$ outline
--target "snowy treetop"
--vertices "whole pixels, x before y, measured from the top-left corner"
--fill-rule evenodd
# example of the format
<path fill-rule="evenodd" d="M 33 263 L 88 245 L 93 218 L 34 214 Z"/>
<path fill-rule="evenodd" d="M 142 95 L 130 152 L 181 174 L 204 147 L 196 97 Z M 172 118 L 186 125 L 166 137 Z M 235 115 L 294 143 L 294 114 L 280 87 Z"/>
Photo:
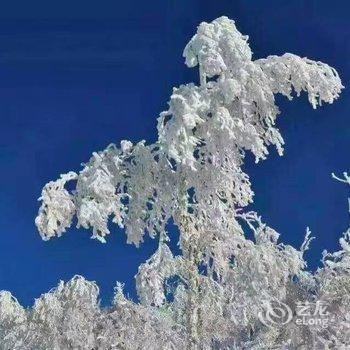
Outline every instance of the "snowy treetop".
<path fill-rule="evenodd" d="M 280 93 L 291 99 L 294 91 L 298 96 L 303 90 L 308 94 L 310 102 L 314 108 L 324 102 L 332 103 L 338 96 L 343 87 L 336 71 L 326 64 L 288 54 L 253 61 L 247 37 L 238 31 L 233 21 L 223 16 L 211 22 L 200 24 L 196 33 L 186 46 L 183 54 L 188 67 L 200 66 L 200 85 L 186 84 L 174 89 L 169 101 L 169 109 L 161 113 L 158 119 L 158 142 L 148 145 L 143 141 L 134 145 L 128 141 L 122 141 L 120 147 L 111 145 L 101 152 L 96 152 L 80 172 L 64 174 L 59 180 L 50 182 L 44 187 L 41 198 L 42 203 L 36 223 L 43 239 L 61 235 L 72 223 L 73 215 L 77 216 L 78 226 L 93 230 L 93 237 L 103 241 L 109 232 L 107 219 L 126 229 L 128 242 L 140 245 L 146 232 L 152 236 L 159 234 L 165 235 L 165 225 L 171 216 L 177 222 L 184 211 L 193 225 L 209 227 L 213 230 L 237 226 L 233 217 L 235 209 L 244 207 L 252 201 L 253 194 L 248 177 L 241 169 L 245 151 L 252 151 L 257 161 L 267 158 L 269 145 L 275 145 L 280 155 L 283 151 L 283 139 L 275 124 L 279 111 L 273 95 Z M 75 191 L 68 192 L 64 186 L 69 181 L 77 181 Z"/>

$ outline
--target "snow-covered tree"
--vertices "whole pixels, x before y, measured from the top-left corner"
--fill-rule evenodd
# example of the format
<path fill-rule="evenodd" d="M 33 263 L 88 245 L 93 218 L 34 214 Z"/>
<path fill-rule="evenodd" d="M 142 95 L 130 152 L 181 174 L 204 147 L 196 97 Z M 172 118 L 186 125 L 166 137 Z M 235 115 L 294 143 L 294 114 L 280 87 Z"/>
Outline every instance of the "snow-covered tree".
<path fill-rule="evenodd" d="M 243 209 L 252 202 L 253 194 L 248 176 L 241 169 L 246 151 L 252 152 L 257 162 L 267 157 L 270 145 L 274 145 L 282 156 L 284 140 L 275 125 L 279 111 L 273 95 L 280 93 L 290 99 L 304 91 L 314 109 L 323 102 L 333 103 L 343 87 L 336 71 L 326 64 L 289 54 L 253 60 L 247 37 L 240 33 L 231 19 L 221 17 L 210 23 L 201 23 L 196 33 L 184 49 L 184 56 L 188 67 L 199 67 L 199 86 L 191 83 L 173 89 L 168 110 L 161 113 L 158 119 L 158 140 L 154 143 L 122 141 L 119 147 L 111 143 L 104 151 L 94 153 L 79 173 L 70 172 L 47 184 L 43 189 L 36 224 L 44 241 L 62 234 L 77 218 L 77 226 L 92 230 L 92 237 L 104 243 L 109 232 L 108 225 L 110 219 L 126 232 L 127 242 L 140 246 L 146 234 L 159 240 L 159 248 L 139 269 L 136 279 L 139 304 L 127 299 L 123 294 L 121 284 L 117 285 L 114 303 L 110 309 L 100 309 L 98 302 L 98 286 L 78 276 L 37 299 L 32 309 L 24 310 L 7 291 L 0 294 L 0 330 L 2 349 L 280 349 L 339 348 L 350 346 L 350 309 L 349 305 L 350 285 L 350 231 L 340 240 L 341 250 L 333 254 L 323 253 L 324 266 L 314 274 L 307 272 L 303 255 L 311 240 L 309 230 L 299 250 L 278 242 L 279 234 L 265 224 L 257 214 Z M 278 320 L 284 313 L 282 307 L 296 302 L 317 305 L 321 302 L 328 305 L 333 319 L 326 324 L 297 324 L 295 313 L 289 314 L 286 321 Z M 174 257 L 167 243 L 174 238 L 165 230 L 170 219 L 180 231 L 179 244 L 182 254 Z M 248 239 L 244 227 L 252 230 L 255 239 Z M 75 186 L 73 192 L 64 187 L 71 181 Z M 343 181 L 350 183 L 346 173 Z"/>

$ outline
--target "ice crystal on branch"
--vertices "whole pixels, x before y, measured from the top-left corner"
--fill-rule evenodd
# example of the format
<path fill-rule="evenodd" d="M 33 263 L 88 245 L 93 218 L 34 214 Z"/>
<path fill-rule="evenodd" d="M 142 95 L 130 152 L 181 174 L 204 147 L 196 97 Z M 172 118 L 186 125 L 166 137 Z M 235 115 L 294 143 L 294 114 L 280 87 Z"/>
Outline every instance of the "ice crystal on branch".
<path fill-rule="evenodd" d="M 237 30 L 234 21 L 222 16 L 210 23 L 201 23 L 195 35 L 184 48 L 186 66 L 199 68 L 199 86 L 192 83 L 174 88 L 166 110 L 158 118 L 158 139 L 154 144 L 122 142 L 120 146 L 112 145 L 94 154 L 78 174 L 71 172 L 45 186 L 40 199 L 42 203 L 36 223 L 43 239 L 59 236 L 70 226 L 75 214 L 78 226 L 92 230 L 92 237 L 104 242 L 109 232 L 108 219 L 126 230 L 127 242 L 140 246 L 145 234 L 160 240 L 158 250 L 139 269 L 136 280 L 140 304 L 125 299 L 120 284 L 117 288 L 114 307 L 102 310 L 97 304 L 97 286 L 78 276 L 37 300 L 32 310 L 24 311 L 8 293 L 0 294 L 0 331 L 5 349 L 267 349 L 275 348 L 292 349 L 313 345 L 330 347 L 349 346 L 349 257 L 349 233 L 341 239 L 341 251 L 324 255 L 324 266 L 314 275 L 307 272 L 303 255 L 311 240 L 309 230 L 300 250 L 278 242 L 279 234 L 265 224 L 255 212 L 244 212 L 244 207 L 252 202 L 253 194 L 248 176 L 241 169 L 247 150 L 252 152 L 257 162 L 266 158 L 272 144 L 282 156 L 284 141 L 275 123 L 279 110 L 275 103 L 275 94 L 281 94 L 290 99 L 304 91 L 314 109 L 323 102 L 331 103 L 337 98 L 343 87 L 336 71 L 328 65 L 290 54 L 253 60 L 247 37 Z M 292 312 L 288 322 L 276 322 L 276 313 L 267 315 L 264 305 L 280 305 L 278 310 L 297 302 L 302 303 L 327 302 L 337 318 L 323 329 L 320 325 L 300 324 Z M 174 257 L 167 244 L 170 236 L 165 229 L 171 219 L 180 231 L 179 245 L 183 254 Z M 68 181 L 77 182 L 73 192 L 64 187 Z M 247 239 L 244 226 L 253 231 L 254 239 Z M 259 315 L 269 316 L 265 321 Z"/>

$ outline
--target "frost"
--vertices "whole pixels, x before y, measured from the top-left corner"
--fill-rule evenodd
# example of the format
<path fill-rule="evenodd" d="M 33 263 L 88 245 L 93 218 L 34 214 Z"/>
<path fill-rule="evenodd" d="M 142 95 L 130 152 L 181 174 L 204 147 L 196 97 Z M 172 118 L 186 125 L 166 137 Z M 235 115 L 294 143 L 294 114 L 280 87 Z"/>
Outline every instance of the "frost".
<path fill-rule="evenodd" d="M 184 55 L 187 67 L 199 67 L 199 86 L 191 83 L 174 88 L 166 110 L 158 118 L 158 140 L 152 145 L 142 141 L 134 144 L 124 139 L 119 146 L 111 144 L 103 151 L 95 152 L 79 173 L 71 172 L 44 187 L 36 224 L 44 240 L 61 235 L 77 216 L 77 226 L 92 230 L 92 237 L 104 243 L 109 233 L 109 220 L 125 230 L 127 242 L 139 246 L 146 235 L 159 239 L 159 248 L 139 269 L 136 279 L 139 304 L 124 297 L 122 285 L 117 284 L 113 307 L 104 309 L 99 306 L 97 285 L 78 276 L 66 283 L 60 282 L 57 288 L 39 297 L 31 309 L 24 310 L 8 292 L 0 293 L 0 321 L 1 349 L 147 349 L 151 350 L 176 349 L 305 349 L 313 347 L 319 349 L 344 349 L 350 347 L 350 277 L 350 232 L 346 232 L 340 242 L 341 250 L 332 254 L 325 252 L 323 258 L 324 266 L 313 274 L 307 271 L 304 256 L 312 240 L 309 229 L 299 250 L 279 242 L 279 234 L 265 223 L 258 213 L 243 210 L 254 199 L 248 175 L 241 168 L 246 153 L 251 151 L 257 162 L 266 158 L 272 144 L 282 156 L 284 141 L 275 124 L 279 112 L 274 95 L 279 93 L 291 99 L 294 91 L 298 97 L 304 90 L 314 108 L 323 102 L 332 103 L 339 95 L 343 87 L 336 71 L 328 65 L 290 54 L 253 60 L 247 37 L 239 32 L 232 20 L 222 16 L 210 23 L 202 23 L 185 48 Z M 297 324 L 293 312 L 289 321 L 270 327 L 258 317 L 266 311 L 265 306 L 274 303 L 281 309 L 284 304 L 327 302 L 333 319 L 326 326 Z M 171 219 L 180 231 L 179 245 L 182 254 L 174 257 L 167 244 L 171 238 L 165 229 Z M 70 181 L 77 184 L 72 192 L 64 187 Z M 350 184 L 349 176 L 337 179 Z M 247 230 L 251 230 L 252 238 L 248 239 Z"/>
<path fill-rule="evenodd" d="M 156 252 L 143 264 L 139 268 L 138 274 L 136 276 L 136 284 L 139 297 L 142 304 L 159 306 L 163 305 L 166 300 L 164 292 L 164 284 L 168 278 L 178 273 L 178 265 L 180 265 L 180 258 L 176 259 L 173 256 L 170 250 L 166 244 L 161 242 Z"/>
<path fill-rule="evenodd" d="M 73 172 L 69 172 L 69 173 L 61 175 L 61 178 L 55 181 L 51 181 L 43 188 L 41 197 L 38 199 L 43 202 L 39 210 L 39 213 L 35 221 L 39 231 L 43 239 L 47 240 L 56 235 L 60 236 L 62 232 L 65 232 L 65 229 L 71 225 L 72 219 L 75 213 L 74 197 L 64 188 L 66 182 L 77 179 L 77 174 Z"/>

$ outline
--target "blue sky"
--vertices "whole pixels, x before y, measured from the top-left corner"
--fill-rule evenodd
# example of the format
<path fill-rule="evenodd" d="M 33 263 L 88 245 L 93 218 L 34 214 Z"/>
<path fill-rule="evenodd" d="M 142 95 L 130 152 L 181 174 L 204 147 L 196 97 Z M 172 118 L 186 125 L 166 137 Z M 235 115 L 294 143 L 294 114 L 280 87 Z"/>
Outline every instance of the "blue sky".
<path fill-rule="evenodd" d="M 73 228 L 60 239 L 42 242 L 34 225 L 41 188 L 46 182 L 69 170 L 79 170 L 79 165 L 88 159 L 93 151 L 100 150 L 112 142 L 118 143 L 122 139 L 155 141 L 156 137 L 156 116 L 165 108 L 173 86 L 197 80 L 197 70 L 185 68 L 182 56 L 182 50 L 200 22 L 224 15 L 231 17 L 242 32 L 249 35 L 255 58 L 290 52 L 328 63 L 338 70 L 346 87 L 350 81 L 350 56 L 349 5 L 347 0 L 329 1 L 324 0 L 294 1 L 271 0 L 233 1 L 174 0 L 169 1 L 20 1 L 0 2 L 0 184 L 0 220 L 1 230 L 0 253 L 0 289 L 10 290 L 24 305 L 31 305 L 35 297 L 55 286 L 59 279 L 68 279 L 79 273 L 99 283 L 103 304 L 110 302 L 116 280 L 124 282 L 128 293 L 135 295 L 133 277 L 138 267 L 155 249 L 157 243 L 148 238 L 140 250 L 126 244 L 123 232 L 114 228 L 105 246 L 89 238 L 90 232 Z M 299 246 L 308 225 L 317 238 L 307 256 L 310 268 L 316 269 L 323 249 L 335 250 L 339 236 L 348 226 L 347 198 L 350 189 L 331 179 L 330 172 L 350 171 L 348 152 L 350 146 L 349 93 L 346 88 L 338 102 L 313 111 L 305 96 L 290 102 L 277 98 L 282 114 L 278 124 L 286 141 L 285 157 L 279 158 L 273 149 L 269 159 L 255 166 L 250 156 L 244 169 L 251 175 L 256 198 L 253 206 L 271 226 L 280 232 L 282 241 Z"/>

